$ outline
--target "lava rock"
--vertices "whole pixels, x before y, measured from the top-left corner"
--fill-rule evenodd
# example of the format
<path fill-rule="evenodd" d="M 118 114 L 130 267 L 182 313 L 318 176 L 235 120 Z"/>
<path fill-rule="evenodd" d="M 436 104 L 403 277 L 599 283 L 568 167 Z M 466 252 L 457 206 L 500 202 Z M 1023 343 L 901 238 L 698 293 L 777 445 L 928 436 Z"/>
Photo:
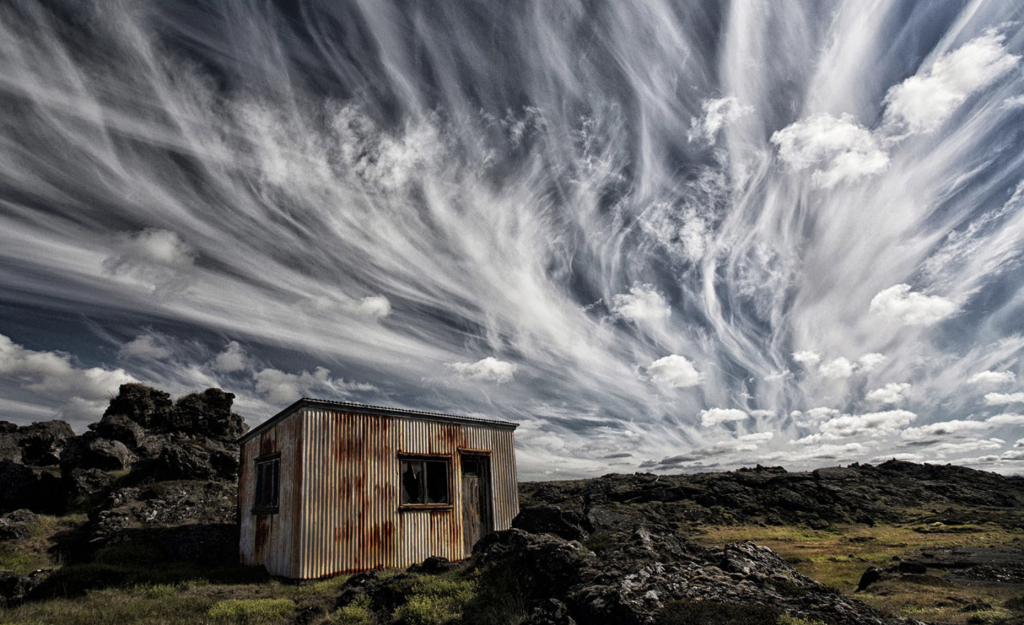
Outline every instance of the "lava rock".
<path fill-rule="evenodd" d="M 443 573 L 453 569 L 453 564 L 447 558 L 439 556 L 431 556 L 419 564 L 413 564 L 406 571 L 410 573 L 435 574 Z"/>
<path fill-rule="evenodd" d="M 547 599 L 540 603 L 519 625 L 576 625 L 576 621 L 570 616 L 569 611 L 564 603 L 556 599 Z"/>
<path fill-rule="evenodd" d="M 870 567 L 861 575 L 856 592 L 861 592 L 867 589 L 872 584 L 882 579 L 883 571 L 875 567 Z"/>
<path fill-rule="evenodd" d="M 24 508 L 41 513 L 59 513 L 63 508 L 63 496 L 59 478 L 45 470 L 31 467 L 16 462 L 0 460 L 0 513 Z"/>
<path fill-rule="evenodd" d="M 88 433 L 74 439 L 63 451 L 60 458 L 61 471 L 68 474 L 75 469 L 122 470 L 129 467 L 134 460 L 134 456 L 122 442 L 100 438 L 93 433 Z"/>
<path fill-rule="evenodd" d="M 66 499 L 66 504 L 69 509 L 79 509 L 103 499 L 107 494 L 115 480 L 110 474 L 102 470 L 93 468 L 87 469 L 74 468 L 68 473 L 61 476 Z"/>
<path fill-rule="evenodd" d="M 170 416 L 173 405 L 169 394 L 145 385 L 137 383 L 128 383 L 120 386 L 118 395 L 112 399 L 103 417 L 117 415 L 126 417 L 144 428 L 156 430 L 167 427 L 170 421 Z"/>
<path fill-rule="evenodd" d="M 69 441 L 75 438 L 75 434 L 67 422 L 61 420 L 43 421 L 19 428 L 17 432 L 18 443 L 22 450 L 22 461 L 26 464 L 34 466 L 50 466 L 58 464 L 61 452 Z"/>
<path fill-rule="evenodd" d="M 589 534 L 583 527 L 584 519 L 583 515 L 574 510 L 564 510 L 558 507 L 549 505 L 523 507 L 512 522 L 512 527 L 535 533 L 550 533 L 568 540 L 585 540 Z"/>
<path fill-rule="evenodd" d="M 179 398 L 174 407 L 176 430 L 202 435 L 217 440 L 233 443 L 248 431 L 248 427 L 241 416 L 230 411 L 235 395 L 216 388 L 211 388 L 201 393 L 195 393 Z"/>
<path fill-rule="evenodd" d="M 0 540 L 16 540 L 26 538 L 31 534 L 30 526 L 39 520 L 39 516 L 29 510 L 21 509 L 0 516 Z"/>
<path fill-rule="evenodd" d="M 89 428 L 102 438 L 120 442 L 130 450 L 136 452 L 144 442 L 147 435 L 145 429 L 137 422 L 124 415 L 118 414 L 105 414 L 99 422 L 90 425 Z"/>

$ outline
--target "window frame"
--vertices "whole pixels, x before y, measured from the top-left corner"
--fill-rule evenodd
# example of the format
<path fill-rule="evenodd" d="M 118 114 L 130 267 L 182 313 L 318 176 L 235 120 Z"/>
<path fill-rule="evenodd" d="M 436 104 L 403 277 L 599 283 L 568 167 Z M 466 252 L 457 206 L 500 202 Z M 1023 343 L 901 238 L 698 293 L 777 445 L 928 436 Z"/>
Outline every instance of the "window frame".
<path fill-rule="evenodd" d="M 280 479 L 281 453 L 277 452 L 258 457 L 254 461 L 254 492 L 252 514 L 257 516 L 279 514 L 281 483 Z M 260 492 L 261 478 L 260 467 L 265 464 L 270 464 L 276 468 L 272 473 L 274 477 L 274 483 L 272 487 L 272 499 L 269 503 L 260 501 Z M 261 503 L 268 504 L 260 506 Z"/>
<path fill-rule="evenodd" d="M 452 488 L 452 468 L 453 464 L 451 456 L 440 454 L 416 454 L 398 453 L 398 487 L 399 511 L 434 510 L 450 510 L 454 508 Z M 445 467 L 446 477 L 445 483 L 446 503 L 403 503 L 404 489 L 402 482 L 403 477 L 403 466 L 408 462 L 423 462 L 424 488 L 424 499 L 429 487 L 426 481 L 427 472 L 426 463 L 430 462 L 443 463 Z"/>

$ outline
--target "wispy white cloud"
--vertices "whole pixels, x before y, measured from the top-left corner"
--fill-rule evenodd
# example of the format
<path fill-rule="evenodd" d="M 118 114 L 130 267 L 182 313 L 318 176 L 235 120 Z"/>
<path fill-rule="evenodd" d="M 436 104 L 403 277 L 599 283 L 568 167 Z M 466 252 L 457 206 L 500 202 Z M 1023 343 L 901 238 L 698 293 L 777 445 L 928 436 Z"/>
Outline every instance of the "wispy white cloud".
<path fill-rule="evenodd" d="M 151 334 L 142 334 L 122 346 L 119 351 L 119 355 L 126 358 L 155 359 L 157 360 L 167 358 L 173 353 L 171 348 L 165 344 L 161 337 Z"/>
<path fill-rule="evenodd" d="M 316 367 L 313 372 L 303 370 L 297 373 L 291 373 L 272 368 L 265 368 L 253 374 L 255 385 L 255 391 L 265 398 L 269 403 L 276 405 L 279 409 L 305 396 L 316 396 L 336 399 L 350 396 L 353 391 L 373 391 L 377 389 L 373 385 L 362 383 L 348 382 L 340 378 L 333 378 L 330 371 L 323 367 Z"/>
<path fill-rule="evenodd" d="M 714 143 L 719 131 L 730 123 L 745 115 L 752 113 L 754 108 L 741 105 L 738 99 L 734 97 L 728 96 L 723 98 L 706 100 L 701 104 L 702 116 L 693 116 L 687 138 L 692 142 L 701 139 Z"/>

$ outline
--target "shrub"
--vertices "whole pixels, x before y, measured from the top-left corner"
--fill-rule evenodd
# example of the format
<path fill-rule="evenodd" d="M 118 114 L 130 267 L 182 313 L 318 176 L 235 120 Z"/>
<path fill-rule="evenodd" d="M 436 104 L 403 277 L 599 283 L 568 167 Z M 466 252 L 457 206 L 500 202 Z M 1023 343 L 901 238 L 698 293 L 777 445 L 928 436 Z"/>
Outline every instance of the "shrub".
<path fill-rule="evenodd" d="M 272 622 L 288 616 L 295 608 L 295 603 L 288 599 L 253 599 L 249 600 L 228 600 L 219 602 L 213 605 L 208 612 L 208 616 L 215 621 L 225 621 L 248 625 Z"/>
<path fill-rule="evenodd" d="M 413 583 L 407 602 L 396 609 L 392 617 L 397 625 L 454 625 L 462 620 L 463 611 L 476 594 L 476 585 L 473 580 L 461 579 L 453 575 L 447 576 L 421 576 Z"/>
<path fill-rule="evenodd" d="M 369 607 L 369 598 L 364 596 L 356 601 L 336 611 L 329 620 L 330 625 L 370 625 L 374 622 Z"/>

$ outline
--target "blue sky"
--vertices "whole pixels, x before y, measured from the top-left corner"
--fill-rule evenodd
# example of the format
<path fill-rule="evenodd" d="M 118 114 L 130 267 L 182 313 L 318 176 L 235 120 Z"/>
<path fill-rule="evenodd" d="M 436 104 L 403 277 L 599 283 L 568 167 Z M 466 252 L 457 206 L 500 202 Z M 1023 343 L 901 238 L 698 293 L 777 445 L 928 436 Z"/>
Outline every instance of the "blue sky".
<path fill-rule="evenodd" d="M 80 430 L 97 418 L 120 383 L 136 379 L 178 394 L 217 385 L 237 394 L 237 409 L 254 425 L 303 395 L 516 420 L 521 476 L 536 479 L 624 472 L 722 469 L 757 463 L 797 468 L 901 458 L 1018 473 L 1024 460 L 1024 272 L 1020 271 L 1024 237 L 1024 3 L 999 0 L 968 2 L 561 2 L 128 2 L 32 2 L 0 8 L 0 416 L 21 423 L 60 417 Z"/>

